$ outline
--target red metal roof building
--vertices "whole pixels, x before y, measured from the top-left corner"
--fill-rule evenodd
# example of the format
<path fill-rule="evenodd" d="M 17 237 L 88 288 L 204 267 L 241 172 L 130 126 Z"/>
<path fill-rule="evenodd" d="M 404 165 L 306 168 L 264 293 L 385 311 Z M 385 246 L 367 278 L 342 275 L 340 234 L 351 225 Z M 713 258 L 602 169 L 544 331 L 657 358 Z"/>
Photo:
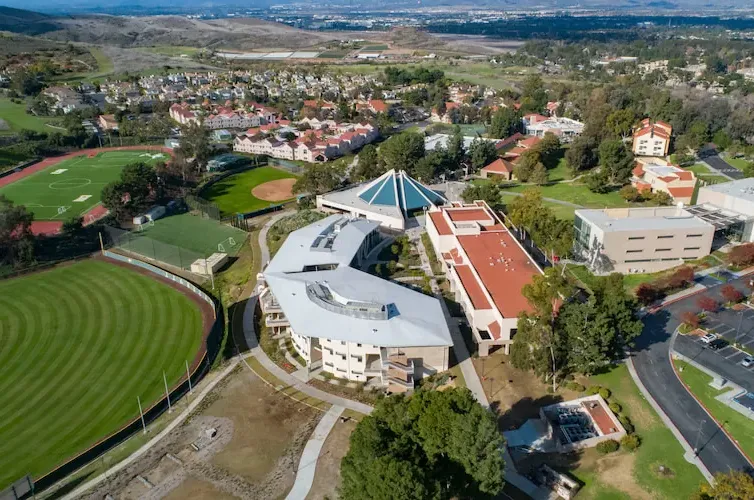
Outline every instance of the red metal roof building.
<path fill-rule="evenodd" d="M 479 346 L 479 356 L 487 356 L 492 346 L 503 346 L 507 353 L 516 331 L 518 314 L 532 309 L 520 290 L 542 271 L 490 207 L 483 200 L 471 204 L 464 205 L 459 203 L 430 209 L 426 222 L 427 231 L 435 251 L 439 255 L 455 298 L 464 308 L 476 341 Z"/>

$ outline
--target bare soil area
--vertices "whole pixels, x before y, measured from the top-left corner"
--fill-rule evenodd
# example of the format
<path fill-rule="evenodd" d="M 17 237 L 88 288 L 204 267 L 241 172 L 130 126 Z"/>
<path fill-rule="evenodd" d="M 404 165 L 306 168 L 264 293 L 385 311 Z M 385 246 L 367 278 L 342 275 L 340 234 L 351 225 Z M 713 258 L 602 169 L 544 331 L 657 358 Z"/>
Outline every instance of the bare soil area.
<path fill-rule="evenodd" d="M 337 491 L 340 485 L 340 462 L 349 449 L 349 442 L 350 436 L 356 426 L 356 421 L 350 420 L 345 422 L 341 419 L 335 425 L 326 439 L 317 462 L 314 481 L 307 500 L 324 500 L 338 497 Z"/>
<path fill-rule="evenodd" d="M 145 457 L 88 494 L 85 498 L 98 499 L 108 494 L 117 499 L 136 499 L 145 500 L 167 498 L 213 499 L 220 498 L 283 498 L 294 482 L 296 465 L 305 444 L 321 416 L 320 412 L 295 402 L 272 389 L 246 369 L 239 369 L 227 377 L 203 403 L 201 409 L 182 426 L 156 445 Z"/>
<path fill-rule="evenodd" d="M 292 188 L 298 179 L 293 178 L 270 181 L 256 186 L 252 189 L 252 195 L 259 199 L 267 201 L 282 201 L 291 199 L 293 196 Z"/>

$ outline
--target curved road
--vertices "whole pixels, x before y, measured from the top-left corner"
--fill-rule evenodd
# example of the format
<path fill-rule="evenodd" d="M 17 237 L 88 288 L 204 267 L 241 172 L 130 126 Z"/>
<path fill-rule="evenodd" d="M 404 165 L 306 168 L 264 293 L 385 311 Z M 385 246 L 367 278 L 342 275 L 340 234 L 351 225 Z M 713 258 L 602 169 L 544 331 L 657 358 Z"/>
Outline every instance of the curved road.
<path fill-rule="evenodd" d="M 679 316 L 683 311 L 698 310 L 695 302 L 699 295 L 694 295 L 662 308 L 656 313 L 647 315 L 644 319 L 644 329 L 642 335 L 637 339 L 633 359 L 634 365 L 640 379 L 655 400 L 677 428 L 691 448 L 697 449 L 699 458 L 711 473 L 725 472 L 731 469 L 752 471 L 752 466 L 745 457 L 716 423 L 687 391 L 678 379 L 670 361 L 671 340 L 674 331 L 680 324 Z M 703 293 L 717 298 L 719 292 L 713 289 Z M 736 284 L 743 288 L 740 282 Z"/>

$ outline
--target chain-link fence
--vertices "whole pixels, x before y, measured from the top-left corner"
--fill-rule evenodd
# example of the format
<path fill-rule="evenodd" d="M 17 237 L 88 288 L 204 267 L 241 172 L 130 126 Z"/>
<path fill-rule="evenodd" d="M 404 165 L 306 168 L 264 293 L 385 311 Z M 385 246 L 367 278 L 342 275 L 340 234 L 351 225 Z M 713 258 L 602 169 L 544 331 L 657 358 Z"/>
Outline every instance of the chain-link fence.
<path fill-rule="evenodd" d="M 302 166 L 294 162 L 288 161 L 283 159 L 273 158 L 269 158 L 268 161 L 269 166 L 276 167 L 287 171 L 297 175 L 302 174 L 304 170 Z"/>
<path fill-rule="evenodd" d="M 128 231 L 105 225 L 105 230 L 112 245 L 123 252 L 134 254 L 140 258 L 163 263 L 184 270 L 190 270 L 192 263 L 206 256 L 197 252 L 151 238 L 145 233 Z"/>
<path fill-rule="evenodd" d="M 194 195 L 188 195 L 185 199 L 186 203 L 189 207 L 192 210 L 200 212 L 204 216 L 216 220 L 221 220 L 221 213 L 219 207 L 214 203 Z"/>

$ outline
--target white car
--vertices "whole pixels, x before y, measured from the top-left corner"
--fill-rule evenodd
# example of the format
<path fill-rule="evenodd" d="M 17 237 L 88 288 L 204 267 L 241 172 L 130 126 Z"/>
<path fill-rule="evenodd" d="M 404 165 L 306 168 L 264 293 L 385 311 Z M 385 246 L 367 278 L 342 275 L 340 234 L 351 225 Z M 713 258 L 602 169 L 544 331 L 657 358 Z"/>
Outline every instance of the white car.
<path fill-rule="evenodd" d="M 754 364 L 754 357 L 750 356 L 746 356 L 740 363 L 742 366 L 747 368 L 753 366 Z"/>
<path fill-rule="evenodd" d="M 701 337 L 701 341 L 706 344 L 708 344 L 717 338 L 716 334 L 710 333 L 709 333 Z"/>

